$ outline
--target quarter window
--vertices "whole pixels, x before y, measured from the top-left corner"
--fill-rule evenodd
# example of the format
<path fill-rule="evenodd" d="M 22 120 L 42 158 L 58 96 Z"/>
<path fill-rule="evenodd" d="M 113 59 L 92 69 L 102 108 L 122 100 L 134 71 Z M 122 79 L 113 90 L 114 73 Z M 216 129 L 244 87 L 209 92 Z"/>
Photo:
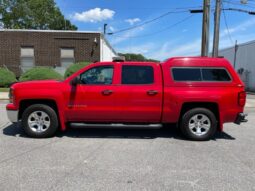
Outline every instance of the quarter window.
<path fill-rule="evenodd" d="M 153 67 L 149 66 L 135 66 L 125 65 L 127 66 L 122 66 L 122 84 L 152 84 L 154 81 L 154 76 Z"/>
<path fill-rule="evenodd" d="M 98 66 L 100 67 L 95 67 L 88 70 L 81 74 L 80 77 L 81 84 L 112 84 L 113 74 L 113 67 L 111 66 Z"/>
<path fill-rule="evenodd" d="M 231 81 L 231 79 L 229 75 L 225 69 L 202 69 L 202 74 L 204 82 L 205 81 Z"/>
<path fill-rule="evenodd" d="M 174 80 L 177 81 L 199 81 L 203 80 L 201 78 L 201 73 L 200 68 L 173 68 L 172 71 Z"/>

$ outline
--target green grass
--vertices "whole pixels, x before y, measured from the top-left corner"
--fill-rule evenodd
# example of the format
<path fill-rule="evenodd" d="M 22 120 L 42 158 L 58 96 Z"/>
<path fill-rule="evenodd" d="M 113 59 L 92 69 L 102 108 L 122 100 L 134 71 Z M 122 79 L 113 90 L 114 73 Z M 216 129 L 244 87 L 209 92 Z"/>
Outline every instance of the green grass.
<path fill-rule="evenodd" d="M 9 92 L 9 88 L 0 88 L 0 92 Z"/>

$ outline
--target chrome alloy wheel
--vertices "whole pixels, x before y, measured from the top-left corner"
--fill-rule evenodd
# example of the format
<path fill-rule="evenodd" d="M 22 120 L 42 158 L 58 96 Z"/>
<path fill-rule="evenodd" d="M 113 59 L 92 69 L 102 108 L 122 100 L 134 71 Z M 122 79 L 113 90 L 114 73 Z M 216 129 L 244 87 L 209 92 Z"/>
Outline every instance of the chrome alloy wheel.
<path fill-rule="evenodd" d="M 197 114 L 193 116 L 192 116 L 189 121 L 189 123 L 188 125 L 190 130 L 194 135 L 199 136 L 205 135 L 210 130 L 211 126 L 211 122 L 210 120 L 206 115 L 202 114 Z"/>
<path fill-rule="evenodd" d="M 50 126 L 50 118 L 48 114 L 42 111 L 36 111 L 32 113 L 31 113 L 28 118 L 28 125 L 31 130 L 35 132 L 41 133 L 47 130 Z"/>

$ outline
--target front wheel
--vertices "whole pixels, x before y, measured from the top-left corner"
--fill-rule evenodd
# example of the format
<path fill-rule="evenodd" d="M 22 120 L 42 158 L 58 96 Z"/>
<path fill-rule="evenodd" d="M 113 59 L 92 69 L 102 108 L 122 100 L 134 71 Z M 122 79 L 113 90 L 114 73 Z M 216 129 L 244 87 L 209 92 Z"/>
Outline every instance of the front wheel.
<path fill-rule="evenodd" d="M 40 104 L 35 104 L 30 106 L 24 111 L 24 112 L 22 116 L 22 126 L 26 134 L 31 137 L 38 138 L 45 138 L 50 137 L 54 135 L 58 128 L 58 118 L 56 112 L 50 107 L 46 105 Z"/>
<path fill-rule="evenodd" d="M 189 139 L 197 141 L 203 141 L 208 140 L 213 137 L 217 129 L 217 121 L 215 116 L 213 112 L 205 108 L 196 108 L 189 110 L 182 116 L 181 125 L 180 127 L 183 134 Z"/>

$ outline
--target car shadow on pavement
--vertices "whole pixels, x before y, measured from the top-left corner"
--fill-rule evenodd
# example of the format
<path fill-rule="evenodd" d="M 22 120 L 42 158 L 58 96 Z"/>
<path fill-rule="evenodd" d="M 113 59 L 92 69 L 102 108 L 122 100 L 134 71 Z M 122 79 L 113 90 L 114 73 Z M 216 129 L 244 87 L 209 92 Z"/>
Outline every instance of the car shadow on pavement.
<path fill-rule="evenodd" d="M 57 131 L 56 137 L 61 137 L 84 138 L 112 138 L 110 139 L 116 138 L 121 139 L 119 138 L 128 139 L 144 139 L 167 138 L 172 138 L 182 140 L 186 140 L 181 134 L 180 130 L 174 125 L 173 125 L 159 129 L 121 129 L 99 128 L 70 128 L 63 132 L 59 131 L 58 133 Z M 20 125 L 20 123 L 16 124 L 12 124 L 4 128 L 3 129 L 3 134 L 7 136 L 15 136 L 24 138 L 28 138 L 22 129 Z M 227 140 L 235 140 L 235 138 L 225 132 L 217 132 L 215 136 L 212 140 L 224 139 Z"/>

